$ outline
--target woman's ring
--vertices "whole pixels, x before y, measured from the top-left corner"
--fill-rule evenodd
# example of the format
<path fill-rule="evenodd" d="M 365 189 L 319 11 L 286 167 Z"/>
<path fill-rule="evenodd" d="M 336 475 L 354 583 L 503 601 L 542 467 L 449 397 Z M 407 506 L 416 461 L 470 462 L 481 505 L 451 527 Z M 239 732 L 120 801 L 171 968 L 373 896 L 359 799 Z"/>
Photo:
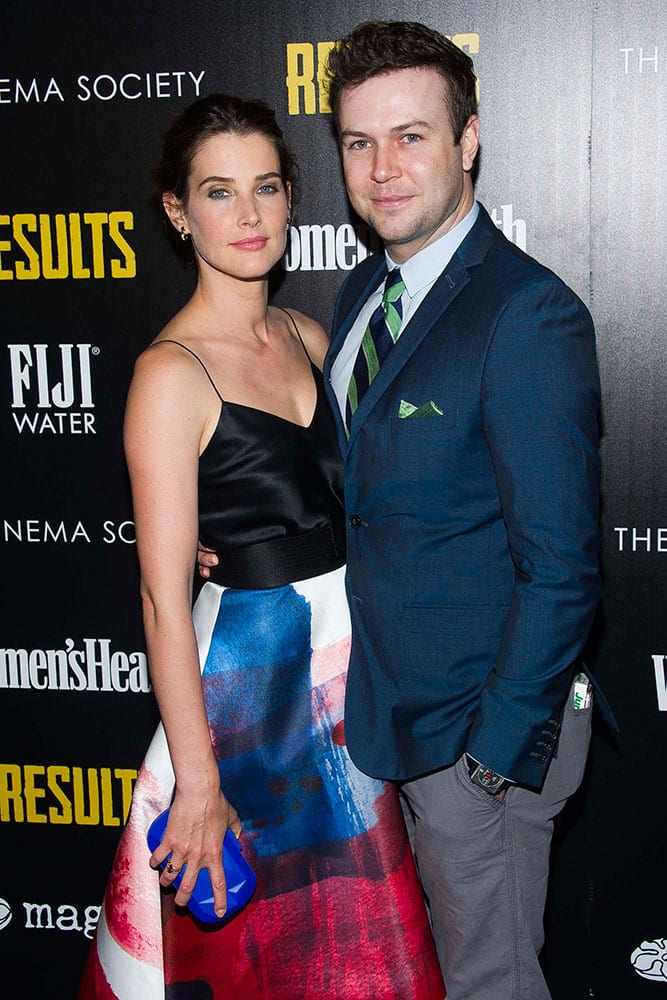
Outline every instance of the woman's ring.
<path fill-rule="evenodd" d="M 171 861 L 168 861 L 166 865 L 166 872 L 171 875 L 176 875 L 180 873 L 181 869 L 182 868 L 174 866 Z"/>

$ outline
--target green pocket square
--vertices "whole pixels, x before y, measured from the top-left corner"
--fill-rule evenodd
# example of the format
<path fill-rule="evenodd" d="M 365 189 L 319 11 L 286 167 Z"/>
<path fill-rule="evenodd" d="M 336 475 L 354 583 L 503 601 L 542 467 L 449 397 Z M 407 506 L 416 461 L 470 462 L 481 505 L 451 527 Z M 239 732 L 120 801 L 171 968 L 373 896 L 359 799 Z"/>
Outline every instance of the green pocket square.
<path fill-rule="evenodd" d="M 443 415 L 443 411 L 431 400 L 418 407 L 413 404 L 401 399 L 398 414 L 398 418 L 433 417 Z"/>

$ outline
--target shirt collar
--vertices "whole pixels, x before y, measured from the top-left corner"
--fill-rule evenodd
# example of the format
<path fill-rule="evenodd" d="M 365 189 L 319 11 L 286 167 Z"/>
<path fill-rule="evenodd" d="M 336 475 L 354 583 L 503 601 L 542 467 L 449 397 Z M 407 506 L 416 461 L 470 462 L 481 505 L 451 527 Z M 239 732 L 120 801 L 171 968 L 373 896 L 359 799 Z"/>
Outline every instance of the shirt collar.
<path fill-rule="evenodd" d="M 473 226 L 479 214 L 479 204 L 475 201 L 469 211 L 459 223 L 432 244 L 419 251 L 400 266 L 402 278 L 410 299 L 423 288 L 437 279 L 446 267 L 456 251 Z M 395 268 L 396 264 L 385 249 L 385 257 L 388 270 Z"/>

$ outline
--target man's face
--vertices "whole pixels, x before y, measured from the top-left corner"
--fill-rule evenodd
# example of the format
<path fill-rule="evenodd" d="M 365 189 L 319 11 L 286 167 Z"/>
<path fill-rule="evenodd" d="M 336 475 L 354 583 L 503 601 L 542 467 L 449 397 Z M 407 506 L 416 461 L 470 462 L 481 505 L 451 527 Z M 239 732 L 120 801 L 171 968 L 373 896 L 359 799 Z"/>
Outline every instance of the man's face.
<path fill-rule="evenodd" d="M 400 264 L 447 232 L 467 213 L 473 202 L 473 189 L 470 173 L 477 152 L 479 123 L 475 115 L 468 120 L 460 143 L 455 144 L 449 116 L 447 87 L 441 75 L 433 68 L 406 68 L 380 75 L 342 91 L 339 112 L 339 123 L 345 179 L 349 197 L 357 213 L 377 231 L 393 259 Z"/>

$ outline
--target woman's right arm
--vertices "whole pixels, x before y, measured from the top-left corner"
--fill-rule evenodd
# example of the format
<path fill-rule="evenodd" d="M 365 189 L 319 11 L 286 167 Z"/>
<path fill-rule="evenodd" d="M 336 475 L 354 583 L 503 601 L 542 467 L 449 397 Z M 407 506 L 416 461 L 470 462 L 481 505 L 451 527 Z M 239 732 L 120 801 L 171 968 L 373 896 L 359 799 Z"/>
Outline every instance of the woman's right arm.
<path fill-rule="evenodd" d="M 220 790 L 218 770 L 211 744 L 203 696 L 196 641 L 191 616 L 192 577 L 197 545 L 197 473 L 201 442 L 210 418 L 211 398 L 195 362 L 176 353 L 180 349 L 167 345 L 147 351 L 138 360 L 129 394 L 125 422 L 125 450 L 131 480 L 140 569 L 144 627 L 151 675 L 176 777 L 176 791 L 165 836 L 150 860 L 156 866 L 171 852 L 173 867 L 188 866 L 175 899 L 180 906 L 187 902 L 200 868 L 208 868 L 214 891 L 216 913 L 225 912 L 224 876 L 221 864 L 222 839 L 228 826 L 238 835 L 241 828 L 238 817 Z M 166 886 L 176 877 L 165 872 L 160 879 Z"/>

